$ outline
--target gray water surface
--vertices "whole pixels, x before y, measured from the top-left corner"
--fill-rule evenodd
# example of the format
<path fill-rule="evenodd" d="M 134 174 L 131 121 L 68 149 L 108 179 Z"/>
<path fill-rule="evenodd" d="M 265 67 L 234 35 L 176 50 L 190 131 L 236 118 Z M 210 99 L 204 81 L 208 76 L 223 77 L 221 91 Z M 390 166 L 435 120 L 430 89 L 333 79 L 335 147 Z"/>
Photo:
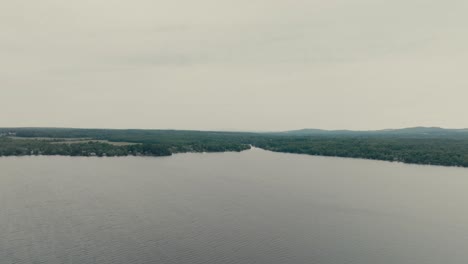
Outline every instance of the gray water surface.
<path fill-rule="evenodd" d="M 297 263 L 318 264 L 416 264 L 468 263 L 468 169 L 410 165 L 376 161 L 319 157 L 274 153 L 256 149 L 240 153 L 200 154 L 182 154 L 162 158 L 128 157 L 123 158 L 17 157 L 0 158 L 0 263 L 30 263 L 127 264 L 136 263 L 219 264 L 224 263 L 293 264 Z"/>

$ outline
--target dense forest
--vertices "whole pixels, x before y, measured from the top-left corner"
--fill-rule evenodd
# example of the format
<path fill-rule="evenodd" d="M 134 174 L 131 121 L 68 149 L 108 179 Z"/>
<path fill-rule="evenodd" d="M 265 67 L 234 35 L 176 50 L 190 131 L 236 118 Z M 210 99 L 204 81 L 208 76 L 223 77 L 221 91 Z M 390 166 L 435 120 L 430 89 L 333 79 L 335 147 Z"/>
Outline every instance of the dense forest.
<path fill-rule="evenodd" d="M 359 158 L 402 162 L 407 163 L 468 167 L 468 132 L 464 130 L 447 130 L 431 128 L 417 128 L 411 129 L 371 132 L 304 130 L 297 132 L 271 133 L 254 133 L 164 130 L 133 130 L 87 129 L 35 128 L 6 128 L 0 130 L 0 156 L 43 155 L 96 156 L 168 156 L 174 153 L 191 152 L 209 152 L 242 151 L 248 149 L 252 146 L 271 151 L 314 155 Z"/>
<path fill-rule="evenodd" d="M 468 140 L 462 139 L 427 138 L 381 137 L 328 137 L 321 136 L 317 137 L 293 137 L 261 138 L 254 143 L 255 146 L 266 150 L 278 152 L 305 154 L 314 155 L 359 158 L 390 161 L 394 161 L 417 164 L 425 164 L 449 166 L 459 166 L 468 167 Z"/>
<path fill-rule="evenodd" d="M 45 155 L 107 156 L 145 155 L 150 156 L 167 156 L 174 153 L 191 152 L 212 152 L 241 151 L 251 148 L 241 133 L 187 131 L 165 130 L 121 130 L 99 129 L 68 129 L 46 128 L 19 128 L 17 129 L 0 129 L 0 150 L 0 155 L 31 155 L 30 153 Z"/>

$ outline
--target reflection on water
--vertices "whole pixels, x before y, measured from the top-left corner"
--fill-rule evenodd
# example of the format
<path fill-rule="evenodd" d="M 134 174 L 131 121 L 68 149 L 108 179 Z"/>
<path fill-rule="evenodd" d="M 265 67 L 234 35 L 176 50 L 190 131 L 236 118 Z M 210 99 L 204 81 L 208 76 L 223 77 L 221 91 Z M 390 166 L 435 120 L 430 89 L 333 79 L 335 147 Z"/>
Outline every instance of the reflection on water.
<path fill-rule="evenodd" d="M 256 149 L 240 153 L 202 154 L 183 154 L 162 158 L 134 158 L 9 157 L 0 159 L 0 263 L 100 263 L 126 264 L 131 263 L 246 263 L 275 264 L 314 263 L 327 264 L 426 263 L 467 263 L 468 257 L 468 169 L 409 165 L 394 163 L 273 153 Z"/>

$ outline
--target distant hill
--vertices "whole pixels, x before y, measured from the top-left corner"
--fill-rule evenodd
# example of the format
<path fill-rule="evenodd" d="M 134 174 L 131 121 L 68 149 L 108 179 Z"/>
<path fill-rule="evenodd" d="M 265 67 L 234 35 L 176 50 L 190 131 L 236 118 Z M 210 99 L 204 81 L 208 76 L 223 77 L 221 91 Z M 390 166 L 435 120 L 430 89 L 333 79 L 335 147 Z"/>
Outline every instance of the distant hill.
<path fill-rule="evenodd" d="M 408 136 L 431 137 L 452 137 L 450 136 L 459 137 L 468 137 L 468 129 L 448 129 L 437 127 L 412 127 L 410 128 L 395 129 L 373 130 L 364 131 L 344 130 L 333 130 L 311 129 L 304 129 L 281 132 L 275 134 L 294 136 L 362 136 Z"/>
<path fill-rule="evenodd" d="M 411 128 L 393 129 L 377 131 L 376 132 L 383 133 L 387 133 L 406 134 L 444 134 L 446 135 L 453 134 L 468 133 L 468 129 L 448 129 L 437 127 L 413 127 Z"/>

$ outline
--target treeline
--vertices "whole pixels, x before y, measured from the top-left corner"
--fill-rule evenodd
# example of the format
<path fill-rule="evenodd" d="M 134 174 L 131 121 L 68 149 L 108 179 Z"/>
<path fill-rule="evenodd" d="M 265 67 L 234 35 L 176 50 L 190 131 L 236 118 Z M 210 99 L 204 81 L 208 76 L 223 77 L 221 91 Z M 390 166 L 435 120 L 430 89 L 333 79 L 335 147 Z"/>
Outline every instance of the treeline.
<path fill-rule="evenodd" d="M 36 155 L 54 155 L 77 156 L 100 156 L 98 157 L 108 156 L 169 156 L 174 153 L 187 152 L 212 152 L 241 151 L 250 148 L 248 145 L 230 144 L 203 144 L 197 143 L 185 145 L 173 144 L 154 144 L 149 143 L 118 146 L 103 142 L 91 141 L 80 143 L 62 143 L 48 140 L 30 139 L 13 139 L 6 137 L 0 137 L 0 156 L 13 156 Z"/>
<path fill-rule="evenodd" d="M 367 136 L 366 134 L 352 135 L 296 135 L 292 136 L 283 134 L 226 132 L 160 130 L 128 130 L 36 128 L 0 129 L 0 156 L 19 155 L 59 155 L 82 156 L 122 156 L 131 155 L 166 156 L 174 153 L 193 152 L 211 152 L 240 151 L 249 149 L 251 145 L 271 151 L 314 155 L 359 158 L 401 162 L 408 163 L 468 167 L 468 137 L 462 137 L 444 136 L 439 133 L 435 136 L 429 136 L 419 137 L 418 134 L 384 135 Z M 67 143 L 63 138 L 85 140 L 89 142 Z M 124 142 L 132 144 L 110 144 L 105 142 Z"/>
<path fill-rule="evenodd" d="M 16 137 L 29 138 L 89 138 L 99 140 L 106 140 L 114 142 L 125 142 L 155 144 L 186 145 L 190 144 L 207 145 L 222 145 L 227 143 L 232 144 L 239 144 L 245 141 L 255 134 L 251 133 L 229 132 L 203 131 L 166 130 L 152 130 L 130 129 L 123 130 L 117 129 L 79 129 L 57 128 L 16 128 L 4 129 L 0 128 L 0 133 L 15 133 Z"/>
<path fill-rule="evenodd" d="M 117 146 L 106 143 L 91 141 L 87 142 L 70 144 L 66 143 L 57 143 L 53 141 L 46 140 L 22 139 L 21 140 L 2 137 L 0 140 L 0 156 L 10 156 L 14 155 L 18 156 L 29 155 L 55 155 L 78 156 L 116 156 L 139 155 L 164 156 L 172 155 L 168 147 L 152 144 L 148 144 L 121 146 Z"/>
<path fill-rule="evenodd" d="M 425 164 L 449 166 L 459 166 L 468 167 L 468 140 L 464 139 L 432 138 L 406 138 L 402 137 L 398 138 L 393 137 L 389 138 L 383 137 L 306 137 L 288 137 L 276 136 L 278 137 L 258 138 L 252 143 L 257 147 L 271 151 L 314 155 L 359 158 L 400 162 L 416 164 Z"/>

